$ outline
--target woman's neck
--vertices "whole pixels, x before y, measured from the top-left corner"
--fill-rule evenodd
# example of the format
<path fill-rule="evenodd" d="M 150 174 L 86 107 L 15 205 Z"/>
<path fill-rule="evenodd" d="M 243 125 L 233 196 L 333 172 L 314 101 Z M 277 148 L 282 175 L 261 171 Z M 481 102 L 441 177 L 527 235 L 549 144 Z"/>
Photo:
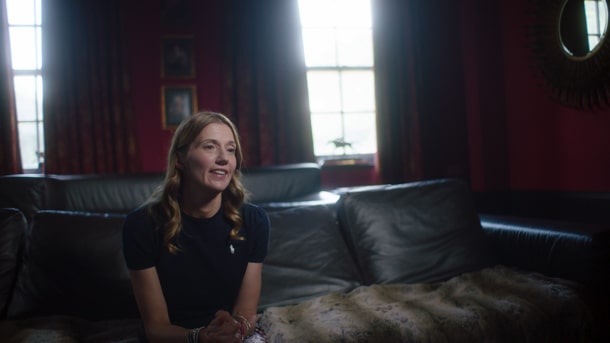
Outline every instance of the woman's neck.
<path fill-rule="evenodd" d="M 189 196 L 187 195 L 183 196 L 180 202 L 181 210 L 186 214 L 192 217 L 197 218 L 210 218 L 216 214 L 219 210 L 221 206 L 222 195 L 220 192 L 218 195 L 211 198 L 203 198 L 200 196 Z"/>

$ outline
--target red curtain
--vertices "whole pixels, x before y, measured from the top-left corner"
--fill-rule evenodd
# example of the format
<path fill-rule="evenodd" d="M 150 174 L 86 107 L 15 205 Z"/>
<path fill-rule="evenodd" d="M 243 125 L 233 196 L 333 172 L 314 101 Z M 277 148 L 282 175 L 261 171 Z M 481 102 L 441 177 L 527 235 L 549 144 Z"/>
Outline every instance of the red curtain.
<path fill-rule="evenodd" d="M 2 49 L 2 53 L 0 53 L 0 175 L 18 173 L 22 173 L 22 168 L 20 155 L 18 145 L 18 138 L 13 81 L 10 47 L 6 6 L 5 0 L 0 0 L 0 49 Z"/>
<path fill-rule="evenodd" d="M 224 111 L 236 122 L 244 143 L 245 163 L 249 166 L 309 162 L 315 161 L 314 157 L 307 91 L 306 71 L 303 54 L 298 5 L 294 0 L 245 1 L 232 0 L 224 3 L 227 12 L 225 64 L 223 69 L 224 81 Z"/>
<path fill-rule="evenodd" d="M 463 92 L 464 82 L 462 56 L 459 35 L 459 1 L 447 1 L 441 6 L 437 1 L 395 0 L 372 0 L 377 110 L 378 162 L 380 181 L 384 183 L 393 183 L 442 177 L 457 177 L 468 178 L 468 164 L 466 109 Z"/>
<path fill-rule="evenodd" d="M 138 164 L 134 113 L 131 101 L 129 78 L 120 4 L 120 0 L 46 0 L 42 2 L 43 8 L 43 74 L 44 96 L 45 154 L 46 172 L 60 174 L 114 173 L 136 172 L 142 170 Z"/>

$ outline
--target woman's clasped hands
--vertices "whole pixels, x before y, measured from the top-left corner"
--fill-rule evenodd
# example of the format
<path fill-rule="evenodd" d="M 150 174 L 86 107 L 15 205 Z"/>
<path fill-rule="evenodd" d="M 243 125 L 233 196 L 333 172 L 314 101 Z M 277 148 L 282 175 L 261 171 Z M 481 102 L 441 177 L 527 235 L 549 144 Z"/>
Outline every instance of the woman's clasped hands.
<path fill-rule="evenodd" d="M 206 328 L 200 331 L 199 338 L 199 342 L 212 343 L 239 342 L 239 343 L 243 342 L 239 323 L 233 318 L 229 312 L 221 310 L 215 313 L 215 317 Z"/>

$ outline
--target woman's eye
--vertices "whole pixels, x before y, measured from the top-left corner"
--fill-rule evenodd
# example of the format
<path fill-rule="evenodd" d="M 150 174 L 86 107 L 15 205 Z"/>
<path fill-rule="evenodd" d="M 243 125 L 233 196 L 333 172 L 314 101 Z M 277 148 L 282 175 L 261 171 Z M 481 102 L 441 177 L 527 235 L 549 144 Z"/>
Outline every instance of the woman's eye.
<path fill-rule="evenodd" d="M 230 153 L 234 153 L 236 152 L 236 148 L 232 147 L 228 148 L 227 147 L 227 151 Z"/>
<path fill-rule="evenodd" d="M 208 145 L 204 145 L 204 149 L 207 150 L 214 150 L 215 148 L 215 146 L 211 144 L 206 144 Z"/>

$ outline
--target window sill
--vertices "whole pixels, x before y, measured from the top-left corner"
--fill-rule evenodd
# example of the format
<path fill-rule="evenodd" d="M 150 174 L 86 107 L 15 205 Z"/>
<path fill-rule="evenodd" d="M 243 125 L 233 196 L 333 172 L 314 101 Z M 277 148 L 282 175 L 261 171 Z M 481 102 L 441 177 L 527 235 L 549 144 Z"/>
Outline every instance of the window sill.
<path fill-rule="evenodd" d="M 373 154 L 367 154 L 365 155 L 354 155 L 332 156 L 318 156 L 318 161 L 319 165 L 323 168 L 348 167 L 373 167 L 375 166 Z"/>

